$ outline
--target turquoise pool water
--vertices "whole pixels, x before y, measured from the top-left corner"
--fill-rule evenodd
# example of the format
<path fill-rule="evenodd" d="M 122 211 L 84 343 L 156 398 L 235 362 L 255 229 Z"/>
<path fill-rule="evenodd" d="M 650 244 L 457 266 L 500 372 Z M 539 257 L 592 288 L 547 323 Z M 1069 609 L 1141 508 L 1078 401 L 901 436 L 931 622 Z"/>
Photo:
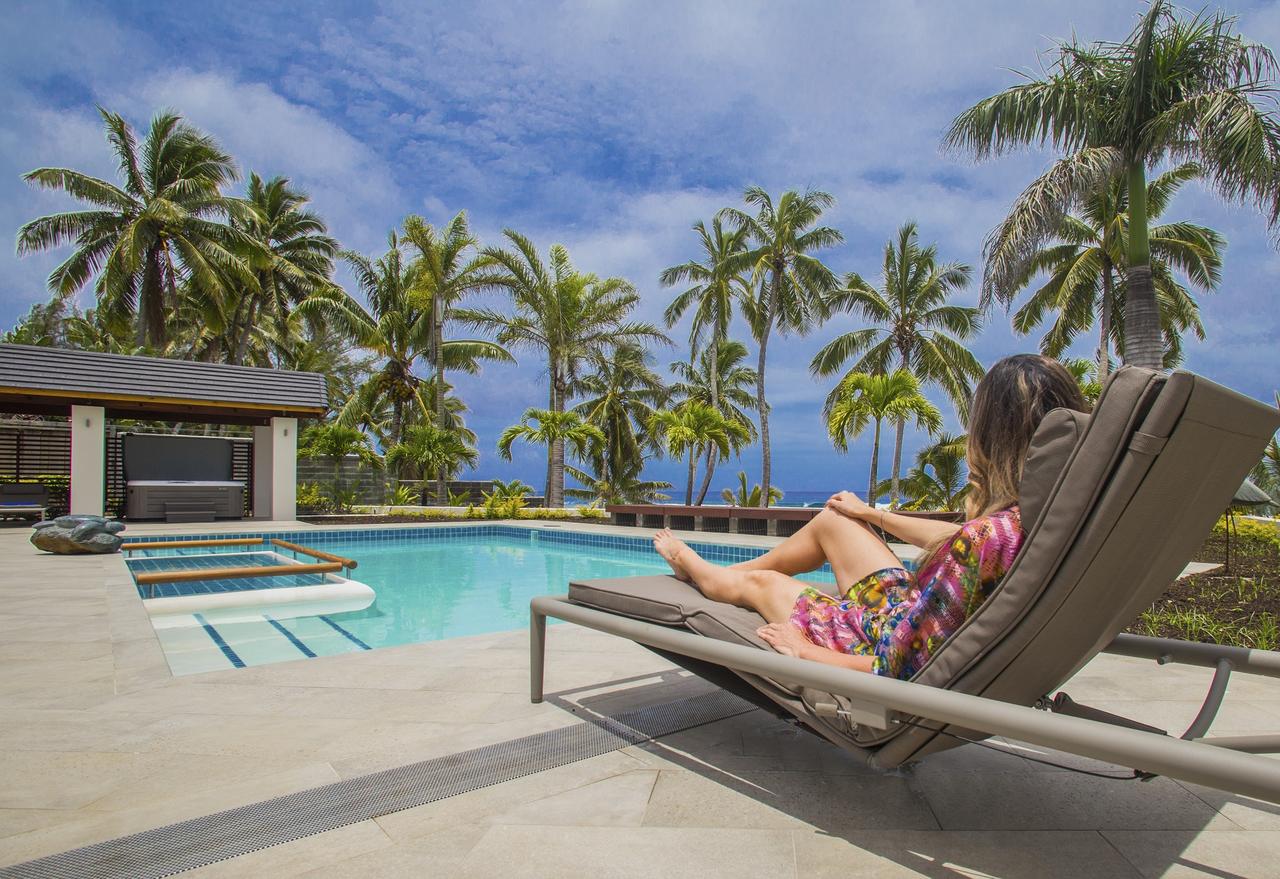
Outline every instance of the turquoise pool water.
<path fill-rule="evenodd" d="M 175 675 L 283 661 L 522 628 L 527 625 L 529 600 L 536 595 L 564 591 L 569 580 L 665 573 L 670 570 L 642 538 L 593 538 L 568 531 L 554 532 L 508 526 L 440 531 L 419 528 L 370 539 L 367 534 L 346 538 L 313 533 L 288 537 L 308 546 L 359 561 L 351 577 L 371 586 L 377 598 L 364 610 L 307 614 L 305 605 L 290 609 L 275 607 L 225 614 L 207 612 L 152 618 Z M 163 565 L 147 559 L 185 554 L 207 567 L 210 551 L 202 549 L 147 552 L 131 561 L 131 567 L 153 569 Z M 701 550 L 723 562 L 759 554 L 759 550 L 698 545 Z M 830 573 L 814 572 L 805 578 L 830 582 Z"/>

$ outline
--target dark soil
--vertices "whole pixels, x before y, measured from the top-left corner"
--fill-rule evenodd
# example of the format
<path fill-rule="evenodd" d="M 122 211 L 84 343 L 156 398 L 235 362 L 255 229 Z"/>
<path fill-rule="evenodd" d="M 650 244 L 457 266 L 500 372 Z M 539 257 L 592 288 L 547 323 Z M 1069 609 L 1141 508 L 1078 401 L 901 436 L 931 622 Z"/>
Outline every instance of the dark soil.
<path fill-rule="evenodd" d="M 1134 633 L 1272 650 L 1279 650 L 1277 624 L 1280 619 L 1280 542 L 1253 534 L 1243 533 L 1231 540 L 1231 563 L 1229 569 L 1225 567 L 1179 581 L 1126 631 Z M 1197 561 L 1224 563 L 1227 557 L 1225 531 L 1220 527 L 1213 532 L 1196 557 Z"/>

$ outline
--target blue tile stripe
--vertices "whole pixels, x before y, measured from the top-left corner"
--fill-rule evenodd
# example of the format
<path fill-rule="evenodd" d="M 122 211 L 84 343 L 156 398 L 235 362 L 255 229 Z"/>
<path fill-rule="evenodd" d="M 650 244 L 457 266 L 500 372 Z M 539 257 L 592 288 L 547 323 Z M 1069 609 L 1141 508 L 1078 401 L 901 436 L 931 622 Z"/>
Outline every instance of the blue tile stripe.
<path fill-rule="evenodd" d="M 308 658 L 315 658 L 316 654 L 290 631 L 278 621 L 268 615 L 264 614 L 263 617 L 266 621 L 289 640 L 302 654 Z"/>
<path fill-rule="evenodd" d="M 320 616 L 319 619 L 328 625 L 357 646 L 364 650 L 370 650 L 371 647 L 349 631 L 326 616 Z"/>
<path fill-rule="evenodd" d="M 247 667 L 245 663 L 223 638 L 219 632 L 210 624 L 202 614 L 197 613 L 193 616 L 228 660 L 237 668 Z"/>

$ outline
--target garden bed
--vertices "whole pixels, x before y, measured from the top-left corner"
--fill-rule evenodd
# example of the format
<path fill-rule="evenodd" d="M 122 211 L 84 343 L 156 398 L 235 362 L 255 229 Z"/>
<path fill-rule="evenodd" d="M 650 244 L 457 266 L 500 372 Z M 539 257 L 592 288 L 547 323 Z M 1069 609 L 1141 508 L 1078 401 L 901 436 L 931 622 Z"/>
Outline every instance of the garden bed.
<path fill-rule="evenodd" d="M 1230 569 L 1222 568 L 1182 579 L 1129 627 L 1128 631 L 1139 634 L 1270 650 L 1280 650 L 1280 532 L 1275 524 L 1241 518 L 1238 535 L 1232 538 Z M 1196 557 L 1197 561 L 1226 563 L 1226 529 L 1219 523 Z"/>

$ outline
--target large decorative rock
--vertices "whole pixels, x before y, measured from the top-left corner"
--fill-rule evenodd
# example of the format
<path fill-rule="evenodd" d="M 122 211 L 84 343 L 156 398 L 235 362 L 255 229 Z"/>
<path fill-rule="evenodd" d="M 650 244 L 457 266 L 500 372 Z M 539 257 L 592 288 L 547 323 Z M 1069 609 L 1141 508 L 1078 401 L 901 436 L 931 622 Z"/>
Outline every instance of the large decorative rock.
<path fill-rule="evenodd" d="M 50 521 L 39 522 L 35 526 L 29 541 L 39 549 L 56 554 L 104 554 L 118 552 L 123 540 L 118 534 L 126 528 L 123 523 L 98 516 L 78 514 L 62 516 Z"/>

